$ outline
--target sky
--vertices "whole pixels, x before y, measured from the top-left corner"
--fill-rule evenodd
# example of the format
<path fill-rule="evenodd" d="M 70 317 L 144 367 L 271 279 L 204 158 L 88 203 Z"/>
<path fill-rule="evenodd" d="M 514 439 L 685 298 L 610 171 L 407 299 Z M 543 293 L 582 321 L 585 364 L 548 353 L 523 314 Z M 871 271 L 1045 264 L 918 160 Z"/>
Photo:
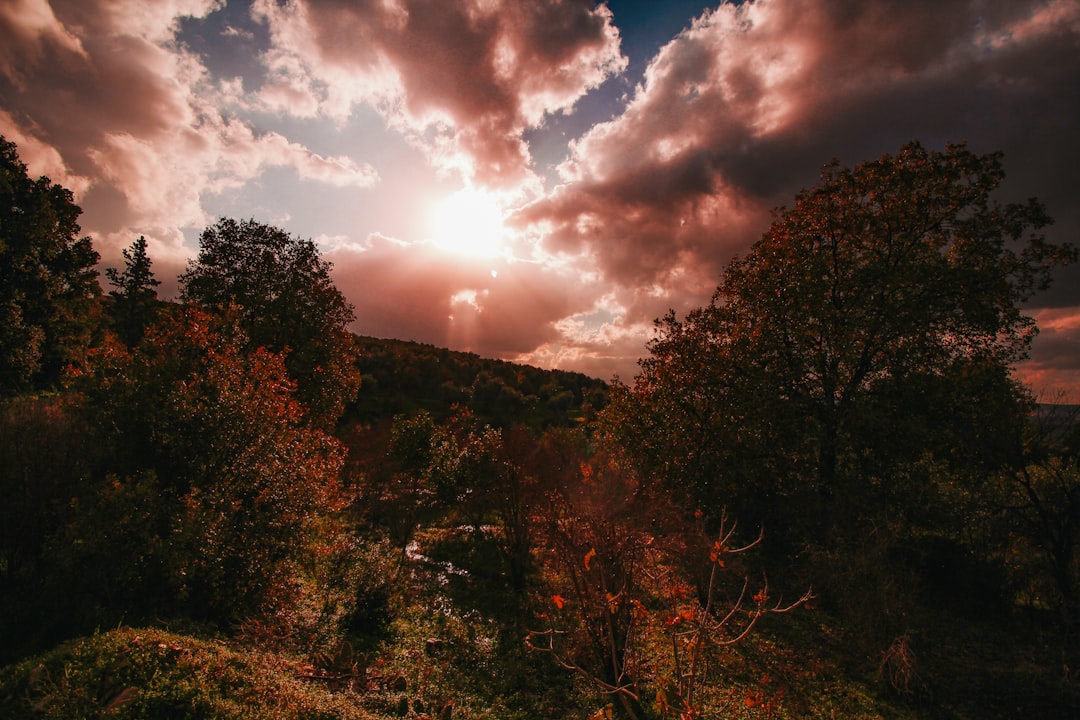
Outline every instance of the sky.
<path fill-rule="evenodd" d="M 104 267 L 122 267 L 121 250 L 145 235 L 162 296 L 174 296 L 177 276 L 198 250 L 198 233 L 219 218 L 254 219 L 316 242 L 357 316 L 353 332 L 411 340 L 529 364 L 631 380 L 658 318 L 706 304 L 731 258 L 746 253 L 772 222 L 772 212 L 818 181 L 821 167 L 834 158 L 848 167 L 892 152 L 913 139 L 934 150 L 962 141 L 977 153 L 1004 151 L 1003 202 L 1039 197 L 1055 220 L 1049 240 L 1080 243 L 1080 0 L 758 0 L 744 3 L 518 0 L 0 0 L 0 134 L 15 142 L 32 175 L 46 175 L 73 191 Z M 1042 332 L 1017 372 L 1043 398 L 1080 400 L 1080 267 L 1062 270 L 1053 289 L 1029 303 Z"/>

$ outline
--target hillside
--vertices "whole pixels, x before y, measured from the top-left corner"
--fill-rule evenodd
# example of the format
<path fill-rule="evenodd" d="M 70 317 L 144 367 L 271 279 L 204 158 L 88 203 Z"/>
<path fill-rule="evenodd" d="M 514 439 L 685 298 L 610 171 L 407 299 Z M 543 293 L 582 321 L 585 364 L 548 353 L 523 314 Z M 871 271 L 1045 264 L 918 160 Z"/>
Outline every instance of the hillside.
<path fill-rule="evenodd" d="M 604 407 L 607 401 L 606 383 L 580 373 L 555 370 L 551 371 L 409 341 L 355 336 L 359 351 L 358 363 L 362 380 L 358 398 L 348 410 L 346 420 L 363 423 L 424 410 L 440 420 L 449 416 L 454 405 L 467 405 L 480 422 L 498 427 L 522 423 L 535 430 L 578 423 Z"/>
<path fill-rule="evenodd" d="M 349 514 L 363 541 L 350 555 L 354 568 L 346 573 L 357 588 L 336 640 L 329 645 L 305 647 L 178 618 L 113 618 L 114 631 L 84 635 L 0 669 L 0 716 L 17 719 L 64 717 L 313 718 L 490 720 L 610 716 L 611 709 L 587 679 L 559 667 L 550 654 L 523 641 L 553 618 L 552 597 L 560 610 L 590 601 L 587 588 L 573 595 L 557 556 L 568 544 L 604 542 L 559 535 L 551 502 L 574 496 L 587 536 L 603 516 L 620 544 L 635 537 L 645 518 L 660 543 L 672 509 L 658 499 L 619 498 L 622 480 L 613 475 L 599 497 L 582 492 L 581 479 L 558 480 L 561 434 L 584 429 L 584 420 L 607 402 L 605 384 L 576 373 L 550 372 L 416 343 L 358 337 L 363 388 L 338 432 L 350 453 L 345 472 L 360 492 L 360 502 Z M 697 704 L 734 718 L 880 718 L 894 720 L 1034 717 L 1071 719 L 1080 707 L 1080 689 L 1071 670 L 1077 649 L 1044 607 L 1021 603 L 1000 604 L 981 587 L 956 580 L 980 569 L 967 554 L 952 556 L 954 545 L 938 543 L 937 550 L 905 561 L 920 591 L 903 590 L 903 625 L 911 628 L 883 648 L 865 633 L 878 625 L 873 608 L 852 612 L 828 597 L 817 598 L 789 615 L 767 618 L 739 645 L 706 647 Z M 436 420 L 432 442 L 464 459 L 479 451 L 483 425 L 505 426 L 501 448 L 481 450 L 522 465 L 530 475 L 500 475 L 500 484 L 488 487 L 481 476 L 469 475 L 468 494 L 442 500 L 441 466 L 407 468 L 389 458 L 391 425 L 422 410 Z M 695 607 L 692 603 L 670 616 L 663 583 L 654 589 L 645 581 L 634 590 L 643 610 L 633 627 L 639 677 L 663 688 L 671 659 L 665 646 L 679 637 L 677 620 Z M 510 533 L 515 527 L 529 536 L 534 562 L 523 586 L 515 588 Z M 1070 408 L 1041 407 L 1038 416 L 1055 418 L 1054 428 L 1074 428 Z M 659 689 L 650 698 L 645 717 L 674 717 Z M 659 580 L 675 570 L 662 555 L 640 556 Z M 775 586 L 798 587 L 801 570 L 797 563 L 780 566 L 790 576 Z M 496 523 L 500 531 L 473 532 L 472 517 Z M 52 597 L 43 611 L 63 613 L 63 599 Z M 731 573 L 749 572 L 757 563 L 731 563 Z M 9 598 L 8 605 L 28 618 L 32 609 Z M 851 569 L 860 584 L 876 572 Z M 462 410 L 470 410 L 475 424 L 460 425 Z M 509 507 L 500 493 L 512 490 L 517 498 Z M 725 585 L 737 590 L 739 576 L 732 573 Z M 606 517 L 604 507 L 613 501 L 620 510 Z"/>
<path fill-rule="evenodd" d="M 1052 263 L 1078 254 L 1037 240 L 1019 256 L 1007 243 L 1035 206 L 993 208 L 985 194 L 1000 180 L 997 156 L 974 157 L 961 146 L 930 155 L 915 143 L 898 156 L 824 174 L 821 187 L 800 194 L 746 257 L 732 262 L 709 305 L 660 318 L 632 385 L 531 368 L 420 344 L 351 336 L 353 313 L 313 243 L 256 222 L 221 219 L 200 236 L 200 253 L 180 278 L 183 301 L 161 310 L 144 242 L 134 242 L 103 303 L 90 241 L 56 225 L 38 202 L 14 208 L 34 219 L 17 233 L 30 258 L 14 276 L 16 312 L 0 346 L 0 664 L 0 717 L 21 720 L 117 717 L 464 720 L 701 720 L 716 718 L 1077 718 L 1080 709 L 1080 420 L 1072 408 L 1037 409 L 1011 369 L 1034 333 L 1018 306 Z M 73 265 L 42 268 L 35 258 L 73 252 Z"/>

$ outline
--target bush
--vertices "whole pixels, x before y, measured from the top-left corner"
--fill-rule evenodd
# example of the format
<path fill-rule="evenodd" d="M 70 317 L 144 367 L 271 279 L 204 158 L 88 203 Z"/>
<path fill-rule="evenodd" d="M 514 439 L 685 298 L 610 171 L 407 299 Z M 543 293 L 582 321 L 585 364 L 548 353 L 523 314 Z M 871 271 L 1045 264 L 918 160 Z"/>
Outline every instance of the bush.
<path fill-rule="evenodd" d="M 302 406 L 296 401 L 281 356 L 261 348 L 248 352 L 245 336 L 231 319 L 191 310 L 150 330 L 133 353 L 111 346 L 97 355 L 93 373 L 80 381 L 91 423 L 101 431 L 101 445 L 110 448 L 112 478 L 93 487 L 81 500 L 71 524 L 58 542 L 57 553 L 78 561 L 86 555 L 85 538 L 91 537 L 91 554 L 100 550 L 96 562 L 121 566 L 128 585 L 103 600 L 127 600 L 145 594 L 145 603 L 268 638 L 313 641 L 327 629 L 316 627 L 326 618 L 336 590 L 321 573 L 354 548 L 336 517 L 349 500 L 339 481 L 344 452 L 339 442 L 306 424 Z M 107 529 L 134 533 L 153 558 L 133 558 L 125 545 L 107 540 Z M 123 497 L 133 494 L 150 504 L 148 519 L 127 517 Z M 138 489 L 139 483 L 154 482 L 153 492 Z M 143 574 L 132 566 L 146 560 Z"/>

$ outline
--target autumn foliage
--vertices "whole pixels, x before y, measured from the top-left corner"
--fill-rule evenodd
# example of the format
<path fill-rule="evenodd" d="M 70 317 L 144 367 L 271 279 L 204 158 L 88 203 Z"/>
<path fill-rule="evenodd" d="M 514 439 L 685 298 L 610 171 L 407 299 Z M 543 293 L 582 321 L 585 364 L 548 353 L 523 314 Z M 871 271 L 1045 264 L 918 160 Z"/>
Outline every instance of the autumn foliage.
<path fill-rule="evenodd" d="M 27 660 L 0 670 L 0 716 L 39 718 L 51 707 L 89 717 L 249 712 L 258 717 L 623 718 L 993 716 L 993 708 L 1031 705 L 1041 717 L 1076 707 L 1075 654 L 1080 592 L 1077 416 L 1040 408 L 1010 371 L 1036 331 L 1022 307 L 1075 252 L 1042 238 L 1049 220 L 1039 202 L 998 203 L 1003 160 L 956 145 L 934 152 L 916 144 L 850 169 L 828 164 L 818 185 L 799 194 L 745 256 L 732 261 L 707 306 L 661 318 L 635 380 L 610 386 L 574 373 L 544 371 L 411 343 L 350 336 L 351 311 L 314 244 L 254 221 L 219 220 L 200 236 L 200 252 L 180 278 L 181 302 L 159 302 L 145 239 L 123 252 L 126 268 L 105 271 L 114 291 L 106 298 L 88 288 L 95 253 L 78 235 L 71 195 L 45 181 L 27 182 L 12 145 L 3 144 L 4 168 L 23 213 L 2 279 L 26 290 L 0 297 L 10 319 L 0 332 L 0 648 L 4 661 Z M 974 689 L 956 700 L 958 654 Z M 60 641 L 116 627 L 43 654 Z M 992 649 L 973 661 L 969 644 Z M 992 664 L 1011 651 L 1007 673 Z"/>
<path fill-rule="evenodd" d="M 74 379 L 105 454 L 102 480 L 74 506 L 72 522 L 57 553 L 77 570 L 88 562 L 131 561 L 140 568 L 124 591 L 142 602 L 233 625 L 258 619 L 301 624 L 305 603 L 318 604 L 319 598 L 305 596 L 317 588 L 317 577 L 310 577 L 316 554 L 333 550 L 335 532 L 331 519 L 348 504 L 338 478 L 344 452 L 338 441 L 305 424 L 305 410 L 295 399 L 281 356 L 264 349 L 246 352 L 246 335 L 230 319 L 191 309 L 152 328 L 132 352 L 112 345 L 97 352 L 90 373 Z M 98 533 L 103 524 L 118 528 L 115 535 L 102 537 Z M 115 557 L 139 547 L 140 558 Z M 303 629 L 284 626 L 280 633 Z"/>

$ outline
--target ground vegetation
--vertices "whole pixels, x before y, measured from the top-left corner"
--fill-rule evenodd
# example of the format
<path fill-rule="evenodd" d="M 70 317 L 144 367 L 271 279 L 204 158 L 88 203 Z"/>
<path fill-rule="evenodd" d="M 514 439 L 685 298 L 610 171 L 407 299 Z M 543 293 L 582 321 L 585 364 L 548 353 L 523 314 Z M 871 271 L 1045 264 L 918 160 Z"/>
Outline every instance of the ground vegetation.
<path fill-rule="evenodd" d="M 638 377 L 628 384 L 530 368 L 419 344 L 346 335 L 352 315 L 313 244 L 254 221 L 220 220 L 205 231 L 178 302 L 160 303 L 145 240 L 124 251 L 125 268 L 107 270 L 110 296 L 84 288 L 67 299 L 29 291 L 9 295 L 0 427 L 0 716 L 17 719 L 126 717 L 469 720 L 581 717 L 650 720 L 713 718 L 1074 718 L 1080 710 L 1077 641 L 1080 421 L 1065 404 L 1039 405 L 1010 372 L 1035 330 L 1022 305 L 1074 251 L 1045 242 L 1040 230 L 1049 222 L 1039 202 L 999 203 L 1002 157 L 952 145 L 939 152 L 914 145 L 850 169 L 828 164 L 818 185 L 801 193 L 745 257 L 732 261 L 712 302 L 686 315 L 662 317 Z M 60 235 L 31 233 L 2 217 L 29 257 L 66 256 L 78 282 L 93 278 L 93 248 L 69 221 Z M 71 194 L 45 180 L 30 181 L 7 143 L 3 184 L 74 222 Z M 19 261 L 7 267 L 13 288 L 37 287 L 61 266 Z M 0 253 L 18 246 L 6 233 Z"/>

